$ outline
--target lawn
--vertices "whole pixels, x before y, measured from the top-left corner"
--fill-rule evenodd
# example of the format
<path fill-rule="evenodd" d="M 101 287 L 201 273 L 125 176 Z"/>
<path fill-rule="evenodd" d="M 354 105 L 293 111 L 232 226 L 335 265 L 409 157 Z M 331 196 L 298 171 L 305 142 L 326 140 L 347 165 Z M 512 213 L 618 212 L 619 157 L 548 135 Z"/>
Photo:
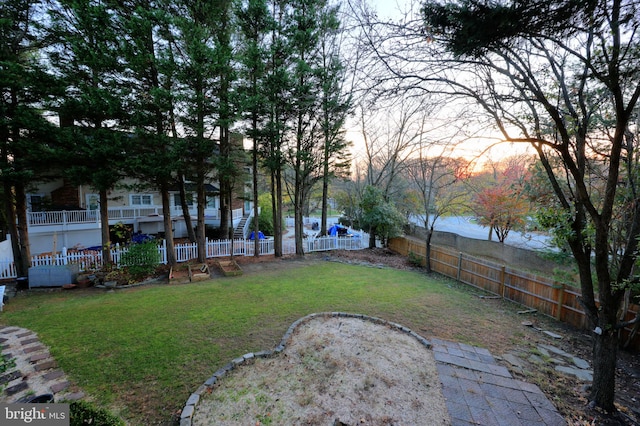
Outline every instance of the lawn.
<path fill-rule="evenodd" d="M 282 267 L 285 262 L 275 262 L 263 272 L 190 284 L 173 285 L 161 284 L 111 292 L 95 289 L 39 293 L 13 298 L 0 317 L 0 323 L 25 327 L 36 332 L 71 380 L 102 406 L 107 407 L 134 425 L 169 424 L 180 411 L 189 395 L 220 367 L 242 354 L 275 347 L 290 324 L 297 319 L 314 312 L 343 311 L 376 316 L 405 325 L 425 337 L 440 337 L 482 346 L 490 344 L 493 352 L 523 337 L 515 306 L 498 301 L 477 298 L 475 291 L 437 276 L 427 276 L 418 272 L 350 265 L 332 262 L 311 262 Z"/>

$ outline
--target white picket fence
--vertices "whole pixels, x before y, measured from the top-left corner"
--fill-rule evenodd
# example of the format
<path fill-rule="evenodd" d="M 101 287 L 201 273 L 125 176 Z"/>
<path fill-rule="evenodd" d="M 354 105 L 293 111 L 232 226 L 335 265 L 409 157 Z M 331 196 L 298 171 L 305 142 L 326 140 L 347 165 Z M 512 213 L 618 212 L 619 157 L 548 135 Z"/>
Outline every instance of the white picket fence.
<path fill-rule="evenodd" d="M 95 270 L 102 266 L 102 251 L 70 250 L 63 248 L 61 252 L 55 255 L 33 256 L 31 264 L 35 266 L 78 264 L 80 271 Z M 369 247 L 369 235 L 365 233 L 360 233 L 356 235 L 345 237 L 328 236 L 322 237 L 308 237 L 303 240 L 303 248 L 306 253 L 322 251 L 339 250 L 359 250 Z M 255 241 L 239 239 L 235 240 L 206 240 L 207 258 L 223 257 L 236 256 L 254 256 L 255 248 Z M 197 244 L 179 244 L 175 246 L 176 259 L 180 263 L 198 258 Z M 0 260 L 0 279 L 8 279 L 17 278 L 14 261 Z M 273 255 L 275 251 L 273 239 L 259 240 L 259 255 Z M 116 246 L 110 251 L 114 264 L 119 265 L 122 254 L 127 252 L 127 247 Z M 295 254 L 295 240 L 283 240 L 283 255 Z M 167 250 L 166 243 L 164 239 L 158 248 L 162 265 L 167 263 Z"/>

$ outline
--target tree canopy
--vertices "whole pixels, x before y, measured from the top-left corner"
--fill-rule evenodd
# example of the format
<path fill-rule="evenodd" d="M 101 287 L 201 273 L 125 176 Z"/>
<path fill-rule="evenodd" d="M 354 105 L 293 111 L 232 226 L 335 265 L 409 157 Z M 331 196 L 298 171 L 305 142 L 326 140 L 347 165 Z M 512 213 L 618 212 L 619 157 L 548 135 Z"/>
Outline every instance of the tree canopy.
<path fill-rule="evenodd" d="M 637 112 L 637 102 L 640 95 L 640 41 L 639 37 L 640 21 L 636 2 L 617 0 L 581 2 L 570 1 L 498 2 L 425 2 L 423 9 L 425 48 L 439 64 L 426 58 L 421 65 L 429 65 L 429 73 L 418 79 L 433 91 L 457 99 L 470 101 L 479 107 L 476 111 L 499 130 L 503 141 L 529 143 L 538 154 L 561 214 L 557 216 L 566 223 L 566 238 L 579 270 L 583 305 L 594 328 L 594 384 L 591 394 L 591 402 L 607 410 L 614 410 L 615 369 L 619 330 L 623 326 L 618 311 L 634 276 L 640 227 L 640 206 L 637 202 L 637 129 L 632 125 Z M 600 175 L 600 184 L 594 185 L 593 175 Z"/>
<path fill-rule="evenodd" d="M 257 206 L 258 175 L 267 171 L 272 188 L 277 254 L 281 254 L 283 178 L 291 171 L 296 177 L 297 208 L 302 209 L 313 187 L 332 178 L 345 167 L 344 119 L 350 107 L 343 82 L 346 78 L 337 36 L 341 33 L 338 9 L 324 0 L 184 2 L 141 1 L 107 2 L 54 1 L 11 1 L 1 4 L 0 32 L 3 37 L 1 48 L 2 119 L 0 129 L 4 151 L 3 181 L 5 194 L 17 194 L 5 199 L 7 224 L 17 224 L 12 240 L 28 248 L 26 189 L 22 187 L 43 178 L 45 173 L 35 168 L 52 169 L 52 157 L 70 182 L 91 185 L 101 193 L 101 222 L 107 224 L 109 194 L 125 174 L 161 192 L 166 229 L 171 227 L 169 188 L 195 182 L 198 207 L 198 243 L 203 256 L 205 233 L 204 211 L 211 195 L 205 191 L 205 179 L 219 180 L 221 223 L 225 235 L 233 223 L 232 210 L 249 198 Z M 245 130 L 254 143 L 252 167 L 256 192 L 245 194 L 245 160 L 239 153 L 244 144 L 231 133 Z M 103 231 L 103 246 L 109 247 L 108 232 Z M 15 258 L 21 257 L 18 245 Z"/>

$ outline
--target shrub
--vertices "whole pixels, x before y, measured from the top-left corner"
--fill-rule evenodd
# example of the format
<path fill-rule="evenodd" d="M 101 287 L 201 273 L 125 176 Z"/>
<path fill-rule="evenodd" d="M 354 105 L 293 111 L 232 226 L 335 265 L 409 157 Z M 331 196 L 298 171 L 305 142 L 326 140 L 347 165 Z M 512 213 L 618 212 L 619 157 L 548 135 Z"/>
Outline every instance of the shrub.
<path fill-rule="evenodd" d="M 408 256 L 408 260 L 411 265 L 417 267 L 421 267 L 423 262 L 423 257 L 417 254 L 412 251 L 409 251 Z"/>
<path fill-rule="evenodd" d="M 125 422 L 105 409 L 86 401 L 72 401 L 70 404 L 70 426 L 92 425 L 109 426 L 125 426 Z"/>
<path fill-rule="evenodd" d="M 260 209 L 259 220 L 259 230 L 261 231 L 266 235 L 274 235 L 273 216 L 273 212 L 271 202 L 271 194 L 263 194 L 259 196 L 259 204 Z M 253 225 L 249 228 L 253 229 Z"/>
<path fill-rule="evenodd" d="M 160 262 L 160 255 L 156 243 L 152 241 L 148 241 L 130 245 L 126 253 L 123 253 L 121 259 L 121 266 L 126 267 L 132 278 L 139 280 L 152 274 Z"/>

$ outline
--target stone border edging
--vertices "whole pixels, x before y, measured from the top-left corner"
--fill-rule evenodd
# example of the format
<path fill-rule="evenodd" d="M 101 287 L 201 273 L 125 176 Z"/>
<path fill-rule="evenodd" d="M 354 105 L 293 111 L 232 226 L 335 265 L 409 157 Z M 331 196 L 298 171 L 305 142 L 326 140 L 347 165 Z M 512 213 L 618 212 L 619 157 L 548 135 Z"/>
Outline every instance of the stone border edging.
<path fill-rule="evenodd" d="M 269 358 L 277 355 L 283 351 L 296 328 L 301 325 L 313 319 L 320 317 L 336 318 L 336 317 L 361 319 L 376 324 L 385 325 L 414 337 L 417 341 L 428 349 L 431 349 L 432 345 L 428 340 L 406 327 L 377 317 L 373 317 L 361 314 L 355 314 L 343 312 L 325 312 L 323 313 L 312 313 L 293 322 L 283 336 L 279 345 L 272 350 L 265 350 L 254 353 L 248 353 L 240 357 L 236 358 L 218 370 L 194 392 L 189 397 L 180 415 L 180 426 L 191 426 L 193 414 L 202 394 L 210 390 L 216 382 L 228 372 L 242 365 L 246 365 L 256 358 Z"/>

